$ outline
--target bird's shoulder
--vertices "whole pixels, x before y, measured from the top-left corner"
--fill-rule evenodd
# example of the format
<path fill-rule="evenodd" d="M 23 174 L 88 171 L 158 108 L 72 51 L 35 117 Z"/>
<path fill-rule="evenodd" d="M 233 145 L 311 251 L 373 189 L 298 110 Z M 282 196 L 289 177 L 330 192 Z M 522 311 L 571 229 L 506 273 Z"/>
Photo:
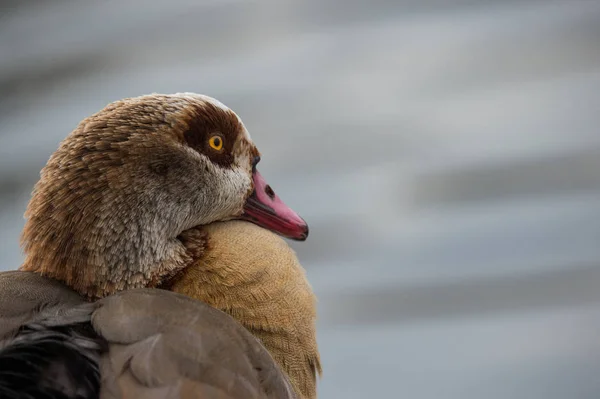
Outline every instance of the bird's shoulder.
<path fill-rule="evenodd" d="M 79 397 L 130 398 L 295 398 L 290 382 L 260 342 L 230 316 L 203 303 L 173 292 L 155 289 L 141 289 L 125 291 L 90 303 L 60 283 L 29 272 L 0 272 L 0 381 L 13 380 L 14 386 L 3 386 L 0 390 L 1 397 L 16 398 L 26 392 L 60 392 L 64 398 Z"/>

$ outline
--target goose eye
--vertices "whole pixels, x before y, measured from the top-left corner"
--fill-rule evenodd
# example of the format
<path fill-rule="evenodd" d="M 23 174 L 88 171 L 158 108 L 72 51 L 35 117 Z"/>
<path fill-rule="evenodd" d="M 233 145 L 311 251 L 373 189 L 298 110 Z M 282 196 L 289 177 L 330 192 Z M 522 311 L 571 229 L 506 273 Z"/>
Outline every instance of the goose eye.
<path fill-rule="evenodd" d="M 223 147 L 223 140 L 220 136 L 214 135 L 216 136 L 212 136 L 209 140 L 209 146 L 215 150 L 220 151 Z"/>

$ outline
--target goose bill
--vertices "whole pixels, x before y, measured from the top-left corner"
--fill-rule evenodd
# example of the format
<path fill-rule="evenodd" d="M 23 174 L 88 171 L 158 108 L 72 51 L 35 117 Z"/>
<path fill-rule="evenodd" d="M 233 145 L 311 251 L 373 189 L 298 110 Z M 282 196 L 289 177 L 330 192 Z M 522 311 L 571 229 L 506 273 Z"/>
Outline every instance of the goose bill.
<path fill-rule="evenodd" d="M 241 218 L 252 222 L 256 224 L 279 234 L 287 238 L 300 241 L 304 241 L 308 235 L 308 227 L 305 221 L 295 212 L 289 207 L 277 196 L 258 171 L 254 169 L 253 174 L 254 190 L 246 202 Z"/>

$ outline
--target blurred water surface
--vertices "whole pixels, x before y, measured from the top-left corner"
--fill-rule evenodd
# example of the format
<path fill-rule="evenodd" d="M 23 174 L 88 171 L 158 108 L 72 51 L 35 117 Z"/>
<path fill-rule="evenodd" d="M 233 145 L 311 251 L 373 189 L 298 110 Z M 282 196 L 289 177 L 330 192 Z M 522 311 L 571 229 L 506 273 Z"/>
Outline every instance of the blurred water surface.
<path fill-rule="evenodd" d="M 371 0 L 245 1 L 82 1 L 3 1 L 0 26 L 0 268 L 16 268 L 21 260 L 18 238 L 29 193 L 49 155 L 81 119 L 117 99 L 153 92 L 192 91 L 212 95 L 239 112 L 263 154 L 261 169 L 281 196 L 311 224 L 311 236 L 306 243 L 294 244 L 319 297 L 319 337 L 325 372 L 320 387 L 321 398 L 365 398 L 369 397 L 525 399 L 598 398 L 600 394 L 600 76 L 600 2 L 590 1 L 441 1 Z"/>

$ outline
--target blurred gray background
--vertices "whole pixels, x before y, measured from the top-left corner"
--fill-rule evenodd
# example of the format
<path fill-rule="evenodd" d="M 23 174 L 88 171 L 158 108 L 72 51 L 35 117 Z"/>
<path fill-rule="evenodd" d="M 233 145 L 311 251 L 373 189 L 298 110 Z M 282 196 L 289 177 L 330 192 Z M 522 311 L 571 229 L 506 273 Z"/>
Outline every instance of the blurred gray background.
<path fill-rule="evenodd" d="M 319 338 L 325 373 L 319 388 L 321 398 L 397 398 L 575 399 L 600 397 L 600 49 L 600 1 L 337 0 L 209 1 L 187 0 L 53 1 L 3 0 L 0 23 L 0 268 L 16 268 L 21 260 L 18 239 L 29 194 L 47 157 L 80 120 L 113 100 L 154 92 L 194 91 L 215 96 L 241 115 L 263 154 L 261 169 L 282 198 L 308 220 L 312 233 L 306 243 L 294 244 L 319 297 Z"/>

